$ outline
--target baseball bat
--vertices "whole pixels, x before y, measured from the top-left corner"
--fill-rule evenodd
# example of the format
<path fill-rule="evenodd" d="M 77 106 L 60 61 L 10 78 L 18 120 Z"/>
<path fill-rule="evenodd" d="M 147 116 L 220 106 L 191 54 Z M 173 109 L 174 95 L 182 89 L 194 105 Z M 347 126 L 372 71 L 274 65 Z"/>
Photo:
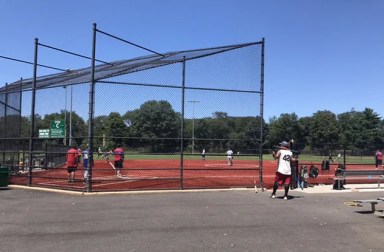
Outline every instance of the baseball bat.
<path fill-rule="evenodd" d="M 116 169 L 114 165 L 113 165 L 111 161 L 108 161 L 108 163 L 112 166 L 115 171 Z"/>

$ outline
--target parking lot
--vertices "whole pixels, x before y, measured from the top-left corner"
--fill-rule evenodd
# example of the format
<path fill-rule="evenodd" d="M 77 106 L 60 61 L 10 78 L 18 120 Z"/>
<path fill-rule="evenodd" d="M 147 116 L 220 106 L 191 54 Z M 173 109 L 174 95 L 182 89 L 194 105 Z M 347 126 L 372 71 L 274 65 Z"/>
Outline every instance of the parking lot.
<path fill-rule="evenodd" d="M 384 190 L 369 188 L 360 185 L 355 187 L 351 185 L 347 190 L 339 191 L 331 190 L 330 186 L 316 187 L 290 191 L 290 200 L 282 200 L 282 191 L 278 191 L 276 200 L 269 198 L 270 191 L 258 192 L 248 189 L 209 191 L 173 191 L 135 192 L 112 194 L 93 194 L 87 195 L 66 192 L 33 190 L 29 188 L 14 187 L 0 191 L 0 237 L 1 251 L 295 251 L 299 249 L 305 251 L 383 251 L 384 219 L 370 212 L 370 204 L 359 207 L 348 206 L 350 202 L 357 199 L 373 199 L 384 196 Z M 377 210 L 384 209 L 384 203 L 378 203 Z"/>

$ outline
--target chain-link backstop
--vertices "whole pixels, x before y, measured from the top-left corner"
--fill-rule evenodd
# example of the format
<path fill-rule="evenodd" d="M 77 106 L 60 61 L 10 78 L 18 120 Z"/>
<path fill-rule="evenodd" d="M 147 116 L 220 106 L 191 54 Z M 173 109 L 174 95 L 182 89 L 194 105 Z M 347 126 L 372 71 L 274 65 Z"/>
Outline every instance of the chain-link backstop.
<path fill-rule="evenodd" d="M 94 25 L 92 65 L 88 68 L 64 71 L 58 74 L 37 77 L 36 66 L 39 46 L 47 47 L 36 40 L 34 77 L 10 84 L 0 90 L 1 112 L 2 162 L 11 168 L 11 183 L 76 190 L 94 191 L 169 189 L 250 187 L 263 185 L 262 166 L 263 118 L 264 41 L 211 48 L 163 53 L 156 53 L 138 58 L 97 64 L 96 40 L 99 35 L 114 37 L 97 29 Z M 75 182 L 68 182 L 65 158 L 70 145 L 82 150 L 88 149 L 90 165 L 84 177 L 83 160 L 79 163 Z M 121 176 L 116 176 L 113 151 L 120 144 L 125 152 Z M 233 164 L 228 162 L 228 150 L 232 150 Z"/>

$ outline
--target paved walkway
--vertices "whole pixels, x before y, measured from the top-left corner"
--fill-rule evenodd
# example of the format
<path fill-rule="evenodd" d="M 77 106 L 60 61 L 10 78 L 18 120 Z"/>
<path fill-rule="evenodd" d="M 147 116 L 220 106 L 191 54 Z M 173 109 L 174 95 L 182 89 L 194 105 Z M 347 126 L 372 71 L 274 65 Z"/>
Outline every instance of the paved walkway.
<path fill-rule="evenodd" d="M 384 190 L 375 188 L 371 185 L 347 185 L 347 190 L 335 191 L 329 185 L 290 191 L 291 198 L 286 201 L 282 199 L 282 191 L 278 191 L 276 199 L 269 199 L 270 191 L 258 192 L 248 189 L 241 190 L 157 192 L 102 195 L 84 195 L 15 188 L 0 191 L 0 251 L 141 251 L 307 251 L 383 251 L 384 245 L 383 237 L 384 231 L 383 219 L 369 212 L 371 206 L 353 207 L 347 204 L 356 199 L 374 199 L 384 196 Z M 384 210 L 384 203 L 380 204 L 375 208 Z"/>

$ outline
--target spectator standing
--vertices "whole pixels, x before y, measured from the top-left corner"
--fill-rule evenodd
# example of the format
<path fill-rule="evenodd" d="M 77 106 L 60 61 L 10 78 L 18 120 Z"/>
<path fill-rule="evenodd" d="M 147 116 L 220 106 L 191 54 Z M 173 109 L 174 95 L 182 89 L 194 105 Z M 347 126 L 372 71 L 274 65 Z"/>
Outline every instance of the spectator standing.
<path fill-rule="evenodd" d="M 114 159 L 114 164 L 116 171 L 116 175 L 117 177 L 121 177 L 121 169 L 123 168 L 124 156 L 124 151 L 121 146 L 122 145 L 117 145 L 117 148 L 113 151 Z"/>
<path fill-rule="evenodd" d="M 79 156 L 78 152 L 75 148 L 75 146 L 72 146 L 67 152 L 66 156 L 67 166 L 68 178 L 68 182 L 75 182 L 75 171 L 77 170 L 78 162 L 78 156 Z"/>
<path fill-rule="evenodd" d="M 382 153 L 378 148 L 375 154 L 375 162 L 376 168 L 377 170 L 379 166 L 382 166 L 382 161 L 383 155 Z"/>

